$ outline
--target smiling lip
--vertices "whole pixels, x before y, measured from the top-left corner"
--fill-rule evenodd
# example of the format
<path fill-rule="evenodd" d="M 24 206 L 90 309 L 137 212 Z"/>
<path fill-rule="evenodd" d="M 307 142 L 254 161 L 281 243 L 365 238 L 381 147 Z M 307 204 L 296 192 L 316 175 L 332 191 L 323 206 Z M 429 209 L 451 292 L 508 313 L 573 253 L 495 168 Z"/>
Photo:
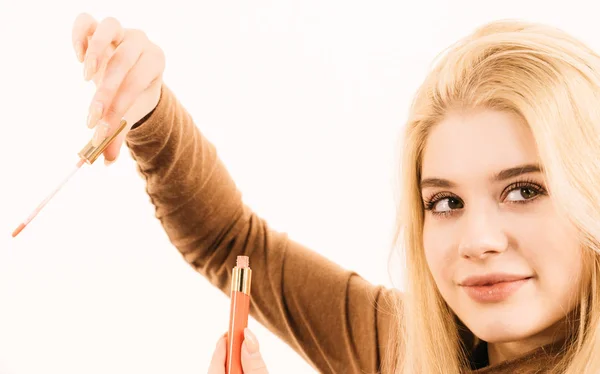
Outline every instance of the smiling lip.
<path fill-rule="evenodd" d="M 472 299 L 477 302 L 487 303 L 503 301 L 519 289 L 523 285 L 533 277 L 527 276 L 503 274 L 490 274 L 483 276 L 476 276 L 467 278 L 459 284 Z"/>

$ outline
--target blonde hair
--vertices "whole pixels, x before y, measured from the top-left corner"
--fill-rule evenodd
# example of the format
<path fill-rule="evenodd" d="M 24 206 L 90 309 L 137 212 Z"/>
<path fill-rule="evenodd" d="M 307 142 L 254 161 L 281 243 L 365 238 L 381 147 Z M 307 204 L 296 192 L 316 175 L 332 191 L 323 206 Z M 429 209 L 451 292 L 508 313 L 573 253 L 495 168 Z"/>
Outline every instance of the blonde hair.
<path fill-rule="evenodd" d="M 585 256 L 586 274 L 583 278 L 576 318 L 566 351 L 556 367 L 556 373 L 580 374 L 600 372 L 600 263 L 597 255 L 600 251 L 600 187 L 600 57 L 582 43 L 560 30 L 539 24 L 506 20 L 487 24 L 449 48 L 433 69 L 417 92 L 409 114 L 402 150 L 400 190 L 396 242 L 405 252 L 407 282 L 406 291 L 398 307 L 399 329 L 389 372 L 405 374 L 430 373 L 458 374 L 469 370 L 466 351 L 472 348 L 465 340 L 458 321 L 438 291 L 425 259 L 422 240 L 423 210 L 420 189 L 421 160 L 428 133 L 450 110 L 467 110 L 477 108 L 508 111 L 519 116 L 531 129 L 537 145 L 548 189 L 553 200 L 580 232 Z"/>

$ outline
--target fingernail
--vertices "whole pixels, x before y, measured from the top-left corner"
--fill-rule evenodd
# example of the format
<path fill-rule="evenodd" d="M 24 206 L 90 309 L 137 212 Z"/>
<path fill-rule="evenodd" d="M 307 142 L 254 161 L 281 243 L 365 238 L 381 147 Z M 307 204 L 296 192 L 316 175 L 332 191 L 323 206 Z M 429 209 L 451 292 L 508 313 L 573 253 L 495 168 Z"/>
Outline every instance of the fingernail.
<path fill-rule="evenodd" d="M 107 136 L 109 127 L 107 123 L 103 121 L 100 121 L 97 126 L 96 130 L 92 139 L 92 145 L 95 147 L 99 146 L 106 137 Z"/>
<path fill-rule="evenodd" d="M 98 102 L 94 102 L 91 106 L 89 114 L 88 113 L 87 124 L 88 128 L 93 128 L 101 117 L 102 115 L 102 104 Z"/>
<path fill-rule="evenodd" d="M 104 162 L 105 164 L 105 166 L 109 166 L 116 162 L 116 159 L 110 160 L 105 158 Z"/>
<path fill-rule="evenodd" d="M 255 335 L 247 328 L 244 331 L 244 342 L 248 353 L 251 355 L 255 354 L 259 352 L 259 346 L 258 341 Z"/>
<path fill-rule="evenodd" d="M 227 334 L 226 334 L 220 338 L 217 343 L 217 348 L 221 347 L 220 346 L 225 344 L 226 342 L 226 340 Z"/>

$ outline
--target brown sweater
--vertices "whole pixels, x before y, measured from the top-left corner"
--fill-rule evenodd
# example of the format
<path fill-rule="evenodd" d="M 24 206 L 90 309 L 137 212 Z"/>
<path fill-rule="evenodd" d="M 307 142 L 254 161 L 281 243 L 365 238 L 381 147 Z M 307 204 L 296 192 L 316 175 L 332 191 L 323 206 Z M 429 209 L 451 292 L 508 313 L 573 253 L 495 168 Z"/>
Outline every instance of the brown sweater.
<path fill-rule="evenodd" d="M 147 192 L 156 209 L 156 214 L 171 241 L 187 262 L 219 289 L 228 294 L 232 268 L 238 255 L 249 255 L 253 274 L 251 315 L 289 345 L 321 373 L 377 373 L 384 358 L 393 321 L 391 300 L 399 296 L 399 292 L 370 284 L 354 272 L 346 270 L 268 226 L 266 222 L 243 203 L 240 193 L 217 154 L 215 148 L 201 133 L 190 116 L 168 87 L 163 85 L 161 98 L 155 110 L 137 123 L 127 137 L 127 144 L 147 185 Z M 474 365 L 477 373 L 532 373 L 548 364 L 548 357 L 541 349 L 514 360 L 492 367 L 487 366 L 486 348 L 477 350 L 473 356 Z"/>

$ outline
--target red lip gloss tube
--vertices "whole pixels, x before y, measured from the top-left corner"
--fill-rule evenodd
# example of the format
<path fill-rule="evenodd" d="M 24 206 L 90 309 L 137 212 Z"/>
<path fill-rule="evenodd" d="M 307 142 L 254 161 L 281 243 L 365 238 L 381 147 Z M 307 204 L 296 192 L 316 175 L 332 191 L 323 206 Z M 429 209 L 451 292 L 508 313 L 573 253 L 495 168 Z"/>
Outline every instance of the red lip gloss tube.
<path fill-rule="evenodd" d="M 243 374 L 241 362 L 241 348 L 244 338 L 244 329 L 248 326 L 248 321 L 250 302 L 250 294 L 252 271 L 249 266 L 249 258 L 246 256 L 237 256 L 236 265 L 233 269 L 232 275 L 231 292 L 230 318 L 227 343 L 226 370 L 226 374 Z"/>

